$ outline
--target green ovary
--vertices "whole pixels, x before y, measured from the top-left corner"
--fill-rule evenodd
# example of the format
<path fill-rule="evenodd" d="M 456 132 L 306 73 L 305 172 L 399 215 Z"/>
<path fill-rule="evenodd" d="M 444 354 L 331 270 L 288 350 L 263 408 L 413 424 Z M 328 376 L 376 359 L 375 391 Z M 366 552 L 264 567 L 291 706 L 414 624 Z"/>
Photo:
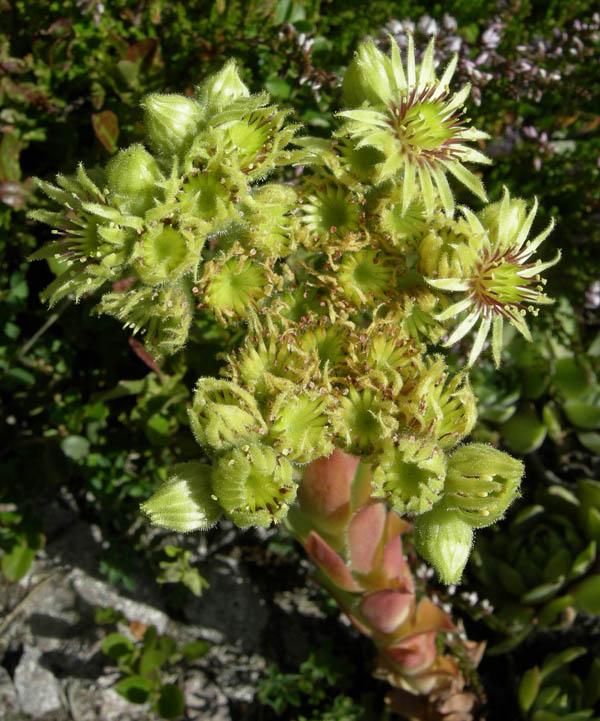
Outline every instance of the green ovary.
<path fill-rule="evenodd" d="M 387 290 L 390 289 L 393 276 L 392 267 L 384 261 L 385 256 L 373 250 L 364 250 L 352 254 L 348 254 L 344 257 L 338 272 L 339 282 L 345 296 L 356 303 L 363 302 L 368 299 L 384 298 Z"/>
<path fill-rule="evenodd" d="M 161 229 L 157 228 L 147 232 L 141 242 L 140 262 L 138 266 L 138 271 L 143 280 L 152 284 L 172 279 L 174 275 L 178 275 L 186 269 L 189 252 L 185 237 L 174 228 L 167 226 Z"/>
<path fill-rule="evenodd" d="M 254 299 L 263 295 L 266 282 L 263 272 L 260 267 L 250 261 L 241 264 L 238 260 L 230 260 L 223 265 L 219 273 L 212 278 L 207 293 L 207 300 L 210 305 L 226 313 L 231 312 L 238 315 L 244 315 Z"/>
<path fill-rule="evenodd" d="M 401 140 L 409 145 L 428 151 L 438 150 L 453 134 L 452 130 L 446 126 L 444 119 L 444 104 L 436 102 L 427 102 L 415 106 L 409 109 L 399 125 L 396 126 L 396 131 Z"/>

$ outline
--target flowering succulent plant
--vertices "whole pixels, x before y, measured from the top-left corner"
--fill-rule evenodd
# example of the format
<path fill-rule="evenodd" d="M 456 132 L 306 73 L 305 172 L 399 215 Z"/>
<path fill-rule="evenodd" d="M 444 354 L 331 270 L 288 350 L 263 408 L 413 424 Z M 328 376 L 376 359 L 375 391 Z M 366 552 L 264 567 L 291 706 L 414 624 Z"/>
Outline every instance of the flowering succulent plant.
<path fill-rule="evenodd" d="M 446 583 L 458 583 L 471 550 L 474 530 L 498 521 L 518 494 L 523 464 L 489 445 L 464 443 L 476 420 L 476 400 L 470 386 L 468 368 L 453 374 L 435 344 L 454 345 L 480 323 L 467 360 L 470 367 L 481 353 L 491 328 L 494 360 L 500 364 L 504 320 L 528 337 L 524 313 L 547 301 L 539 274 L 558 259 L 544 263 L 531 258 L 551 229 L 528 240 L 537 206 L 509 196 L 476 212 L 464 207 L 457 216 L 450 176 L 487 201 L 480 178 L 467 164 L 488 162 L 482 152 L 466 144 L 488 136 L 468 126 L 463 107 L 470 87 L 453 94 L 449 87 L 456 61 L 437 79 L 431 44 L 417 66 L 411 36 L 404 63 L 394 42 L 388 58 L 369 42 L 360 47 L 344 78 L 345 108 L 332 138 L 297 137 L 298 126 L 285 124 L 287 113 L 270 104 L 266 94 L 251 95 L 231 62 L 197 89 L 195 97 L 152 94 L 143 101 L 146 142 L 120 151 L 104 169 L 57 177 L 58 186 L 38 182 L 60 211 L 35 210 L 32 217 L 55 226 L 60 237 L 32 257 L 61 259 L 67 267 L 44 293 L 51 304 L 64 296 L 101 292 L 97 308 L 145 335 L 147 349 L 156 356 L 174 353 L 186 343 L 192 324 L 207 316 L 245 330 L 237 347 L 226 355 L 220 378 L 199 378 L 189 413 L 190 426 L 205 457 L 177 465 L 168 480 L 142 507 L 153 523 L 181 532 L 208 528 L 224 514 L 240 527 L 284 522 L 320 566 L 322 581 L 354 621 L 380 648 L 382 662 L 403 689 L 416 693 L 460 688 L 458 666 L 437 652 L 436 633 L 454 628 L 448 617 L 427 601 L 417 603 L 400 544 L 400 534 L 413 527 L 415 546 Z M 292 183 L 265 180 L 277 168 L 295 165 L 304 168 Z"/>

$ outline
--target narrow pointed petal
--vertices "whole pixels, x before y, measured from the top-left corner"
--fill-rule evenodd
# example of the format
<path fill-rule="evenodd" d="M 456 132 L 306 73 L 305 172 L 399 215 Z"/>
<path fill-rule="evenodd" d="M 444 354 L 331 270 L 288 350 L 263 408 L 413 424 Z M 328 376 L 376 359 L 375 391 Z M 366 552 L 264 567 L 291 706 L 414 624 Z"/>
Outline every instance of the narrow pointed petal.
<path fill-rule="evenodd" d="M 458 278 L 443 278 L 433 279 L 427 278 L 426 280 L 431 286 L 440 290 L 459 292 L 469 290 L 469 281 Z"/>
<path fill-rule="evenodd" d="M 423 57 L 419 72 L 419 90 L 421 90 L 433 83 L 435 79 L 434 70 L 434 38 L 432 37 L 428 45 Z"/>
<path fill-rule="evenodd" d="M 440 313 L 435 316 L 435 320 L 442 322 L 456 316 L 463 311 L 468 309 L 472 304 L 472 299 L 470 296 L 450 306 L 446 309 Z M 426 280 L 431 284 L 431 280 L 430 282 L 427 278 Z"/>
<path fill-rule="evenodd" d="M 471 90 L 471 86 L 468 82 L 463 88 L 456 93 L 452 99 L 448 104 L 445 109 L 447 113 L 449 113 L 461 107 L 469 95 Z"/>
<path fill-rule="evenodd" d="M 454 210 L 454 198 L 446 177 L 444 172 L 437 166 L 433 174 L 444 209 L 444 210 L 449 217 L 452 217 Z"/>
<path fill-rule="evenodd" d="M 440 77 L 439 85 L 443 88 L 447 88 L 455 72 L 458 60 L 458 54 L 455 53 L 448 64 L 441 78 Z"/>
<path fill-rule="evenodd" d="M 407 87 L 406 79 L 402 62 L 398 45 L 394 38 L 390 34 L 391 58 L 392 71 L 398 90 L 405 91 Z"/>
<path fill-rule="evenodd" d="M 492 352 L 496 369 L 500 367 L 501 359 L 501 354 L 503 342 L 503 317 L 498 317 L 493 321 L 492 336 Z"/>
<path fill-rule="evenodd" d="M 548 261 L 534 265 L 531 267 L 518 272 L 519 277 L 524 278 L 531 278 L 535 276 L 558 263 L 561 257 L 561 252 L 559 249 L 554 257 L 554 258 Z"/>
<path fill-rule="evenodd" d="M 435 195 L 430 173 L 426 168 L 419 166 L 418 171 L 420 185 L 426 210 L 429 214 L 433 213 L 435 206 Z"/>
<path fill-rule="evenodd" d="M 409 206 L 414 196 L 415 174 L 415 166 L 408 160 L 406 160 L 404 166 L 404 175 L 402 189 L 402 210 L 404 214 Z"/>
<path fill-rule="evenodd" d="M 476 175 L 457 162 L 441 161 L 448 170 L 462 183 L 481 199 L 487 202 L 487 198 L 484 187 L 480 178 Z"/>
<path fill-rule="evenodd" d="M 416 73 L 415 60 L 414 43 L 412 34 L 408 32 L 407 55 L 407 65 L 408 87 L 412 89 L 416 86 Z"/>
<path fill-rule="evenodd" d="M 488 335 L 492 323 L 491 317 L 483 320 L 476 335 L 469 357 L 468 366 L 472 366 L 473 364 L 480 354 L 483 348 L 484 343 Z"/>
<path fill-rule="evenodd" d="M 460 340 L 473 328 L 480 316 L 479 310 L 475 310 L 465 318 L 458 326 L 444 344 L 445 347 L 450 347 Z"/>
<path fill-rule="evenodd" d="M 535 197 L 533 205 L 524 222 L 523 223 L 515 240 L 515 246 L 520 249 L 527 238 L 538 208 L 538 201 Z M 539 243 L 534 247 L 532 249 L 532 242 L 527 246 L 527 250 L 531 253 L 538 247 Z"/>
<path fill-rule="evenodd" d="M 554 228 L 555 222 L 553 218 L 548 227 L 543 231 L 534 239 L 529 243 L 525 245 L 524 252 L 526 252 L 526 257 L 530 257 L 541 244 L 548 236 Z"/>

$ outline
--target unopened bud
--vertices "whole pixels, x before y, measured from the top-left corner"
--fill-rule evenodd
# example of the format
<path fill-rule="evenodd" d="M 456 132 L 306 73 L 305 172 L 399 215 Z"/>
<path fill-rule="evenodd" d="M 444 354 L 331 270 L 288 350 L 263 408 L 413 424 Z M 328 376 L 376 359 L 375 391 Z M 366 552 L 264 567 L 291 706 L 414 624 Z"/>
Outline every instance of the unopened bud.
<path fill-rule="evenodd" d="M 470 524 L 462 520 L 456 512 L 437 507 L 431 511 L 417 517 L 414 524 L 415 538 L 415 546 L 420 555 L 433 565 L 443 583 L 448 584 L 454 584 L 459 583 L 465 566 L 469 557 L 473 541 L 473 530 Z"/>
<path fill-rule="evenodd" d="M 198 89 L 198 96 L 201 103 L 205 105 L 210 112 L 220 112 L 228 105 L 239 98 L 249 97 L 250 93 L 248 89 L 241 79 L 239 75 L 235 61 L 230 59 L 220 71 L 206 80 Z"/>
<path fill-rule="evenodd" d="M 197 462 L 189 462 L 176 465 L 168 479 L 141 508 L 153 524 L 178 532 L 184 532 L 205 529 L 215 524 L 221 515 L 221 509 L 212 496 L 211 479 L 211 466 Z"/>
<path fill-rule="evenodd" d="M 343 94 L 346 105 L 351 108 L 359 107 L 366 101 L 371 105 L 378 106 L 383 104 L 387 105 L 393 96 L 391 86 L 393 75 L 390 61 L 371 41 L 361 45 L 347 69 L 343 81 Z"/>
<path fill-rule="evenodd" d="M 141 103 L 144 110 L 144 124 L 149 142 L 158 153 L 166 155 L 176 155 L 186 150 L 193 140 L 203 116 L 203 111 L 200 105 L 194 100 L 178 94 L 152 94 L 145 97 Z"/>
<path fill-rule="evenodd" d="M 106 170 L 107 183 L 111 199 L 123 212 L 134 215 L 141 215 L 153 205 L 153 199 L 160 191 L 156 183 L 162 176 L 157 163 L 153 156 L 140 144 L 134 144 L 118 153 L 109 163 Z"/>
<path fill-rule="evenodd" d="M 458 448 L 449 459 L 445 486 L 444 507 L 456 511 L 460 518 L 474 527 L 482 527 L 490 525 L 500 519 L 514 499 L 518 496 L 520 482 L 524 469 L 523 463 L 504 452 L 484 444 L 469 444 Z"/>

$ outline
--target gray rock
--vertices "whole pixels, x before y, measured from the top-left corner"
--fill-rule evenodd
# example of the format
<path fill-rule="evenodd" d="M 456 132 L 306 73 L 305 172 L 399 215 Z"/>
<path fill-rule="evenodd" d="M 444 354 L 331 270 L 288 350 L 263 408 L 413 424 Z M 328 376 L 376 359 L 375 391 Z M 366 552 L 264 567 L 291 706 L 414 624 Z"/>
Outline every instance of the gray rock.
<path fill-rule="evenodd" d="M 11 678 L 6 669 L 0 666 L 0 721 L 10 721 L 16 717 L 19 709 L 19 703 L 17 693 Z"/>
<path fill-rule="evenodd" d="M 80 569 L 74 569 L 70 575 L 70 580 L 74 588 L 81 598 L 93 606 L 111 607 L 122 612 L 129 621 L 137 620 L 149 625 L 154 625 L 159 633 L 165 633 L 169 624 L 169 617 L 162 611 L 148 604 L 122 596 L 115 587 L 94 578 Z"/>
<path fill-rule="evenodd" d="M 61 688 L 59 682 L 51 672 L 40 665 L 41 650 L 25 644 L 23 654 L 15 670 L 14 682 L 21 710 L 25 713 L 38 717 L 44 714 L 57 711 L 63 708 L 63 702 Z"/>

